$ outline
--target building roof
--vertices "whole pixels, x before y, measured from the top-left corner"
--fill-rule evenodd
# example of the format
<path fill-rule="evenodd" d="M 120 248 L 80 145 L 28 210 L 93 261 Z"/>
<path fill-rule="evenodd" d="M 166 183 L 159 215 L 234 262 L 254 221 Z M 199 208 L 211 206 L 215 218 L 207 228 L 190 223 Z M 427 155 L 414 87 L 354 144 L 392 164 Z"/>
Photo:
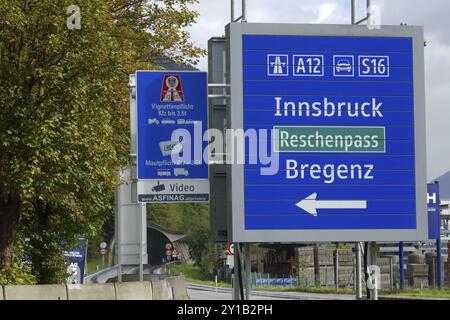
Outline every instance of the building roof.
<path fill-rule="evenodd" d="M 155 63 L 156 66 L 161 67 L 167 70 L 175 70 L 190 71 L 194 71 L 199 70 L 193 66 L 185 64 L 178 64 L 171 59 L 166 57 L 158 57 L 160 58 L 156 58 Z"/>

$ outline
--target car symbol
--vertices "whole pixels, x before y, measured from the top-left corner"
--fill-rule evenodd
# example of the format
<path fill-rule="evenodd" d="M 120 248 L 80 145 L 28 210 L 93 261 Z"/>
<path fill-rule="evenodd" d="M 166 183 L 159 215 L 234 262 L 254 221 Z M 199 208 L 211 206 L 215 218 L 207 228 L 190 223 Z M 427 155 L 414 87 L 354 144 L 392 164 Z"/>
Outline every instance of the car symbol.
<path fill-rule="evenodd" d="M 161 124 L 165 124 L 164 125 L 168 124 L 169 125 L 177 123 L 173 120 L 169 119 L 165 119 L 161 121 Z"/>
<path fill-rule="evenodd" d="M 160 192 L 165 191 L 165 185 L 163 184 L 159 184 L 159 180 L 158 183 L 158 185 L 154 186 L 152 189 L 153 192 Z"/>
<path fill-rule="evenodd" d="M 189 175 L 189 171 L 183 168 L 175 168 L 174 170 L 174 174 L 176 177 L 179 176 L 183 176 L 187 177 Z"/>
<path fill-rule="evenodd" d="M 345 59 L 340 59 L 342 60 L 338 60 L 338 62 L 336 66 L 336 70 L 339 72 L 343 71 L 350 72 L 352 67 L 349 60 Z"/>

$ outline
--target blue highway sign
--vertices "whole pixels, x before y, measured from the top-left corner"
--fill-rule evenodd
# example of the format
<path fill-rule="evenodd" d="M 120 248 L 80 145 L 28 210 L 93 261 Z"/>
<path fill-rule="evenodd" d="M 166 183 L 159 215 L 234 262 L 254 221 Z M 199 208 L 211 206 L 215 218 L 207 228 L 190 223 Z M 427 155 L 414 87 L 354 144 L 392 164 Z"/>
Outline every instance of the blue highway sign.
<path fill-rule="evenodd" d="M 428 217 L 428 229 L 429 239 L 435 240 L 440 238 L 440 206 L 439 185 L 439 181 L 434 183 L 429 183 L 427 186 L 427 195 Z"/>

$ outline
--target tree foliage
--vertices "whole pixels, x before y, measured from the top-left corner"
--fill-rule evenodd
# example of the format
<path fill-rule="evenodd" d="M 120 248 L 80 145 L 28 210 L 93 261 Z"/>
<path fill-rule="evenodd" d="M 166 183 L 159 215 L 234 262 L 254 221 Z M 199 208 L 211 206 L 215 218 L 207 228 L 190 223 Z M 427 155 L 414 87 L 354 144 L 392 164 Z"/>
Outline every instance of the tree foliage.
<path fill-rule="evenodd" d="M 72 245 L 79 235 L 92 236 L 99 232 L 104 221 L 112 214 L 113 192 L 116 185 L 118 168 L 126 163 L 129 148 L 128 111 L 128 74 L 137 69 L 152 68 L 152 61 L 159 56 L 168 56 L 180 62 L 194 63 L 203 52 L 192 44 L 183 28 L 195 22 L 197 14 L 188 8 L 195 0 L 140 1 L 132 0 L 80 0 L 76 3 L 81 9 L 81 30 L 69 30 L 66 25 L 66 8 L 72 4 L 72 0 L 0 0 L 0 271 L 8 269 L 12 258 L 12 249 L 18 229 L 32 238 L 33 264 L 39 282 L 61 282 L 64 278 L 61 263 L 63 244 Z"/>

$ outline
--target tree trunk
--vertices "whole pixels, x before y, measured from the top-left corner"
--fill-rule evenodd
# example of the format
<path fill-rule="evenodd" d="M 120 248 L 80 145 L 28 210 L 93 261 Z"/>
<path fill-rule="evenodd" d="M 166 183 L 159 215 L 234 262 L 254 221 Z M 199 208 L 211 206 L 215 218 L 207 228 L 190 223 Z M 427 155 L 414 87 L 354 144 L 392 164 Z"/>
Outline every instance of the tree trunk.
<path fill-rule="evenodd" d="M 0 197 L 0 272 L 2 272 L 9 268 L 12 259 L 14 243 L 15 243 L 17 231 L 20 219 L 20 212 L 21 204 L 19 196 L 12 196 L 10 195 L 6 197 Z"/>

